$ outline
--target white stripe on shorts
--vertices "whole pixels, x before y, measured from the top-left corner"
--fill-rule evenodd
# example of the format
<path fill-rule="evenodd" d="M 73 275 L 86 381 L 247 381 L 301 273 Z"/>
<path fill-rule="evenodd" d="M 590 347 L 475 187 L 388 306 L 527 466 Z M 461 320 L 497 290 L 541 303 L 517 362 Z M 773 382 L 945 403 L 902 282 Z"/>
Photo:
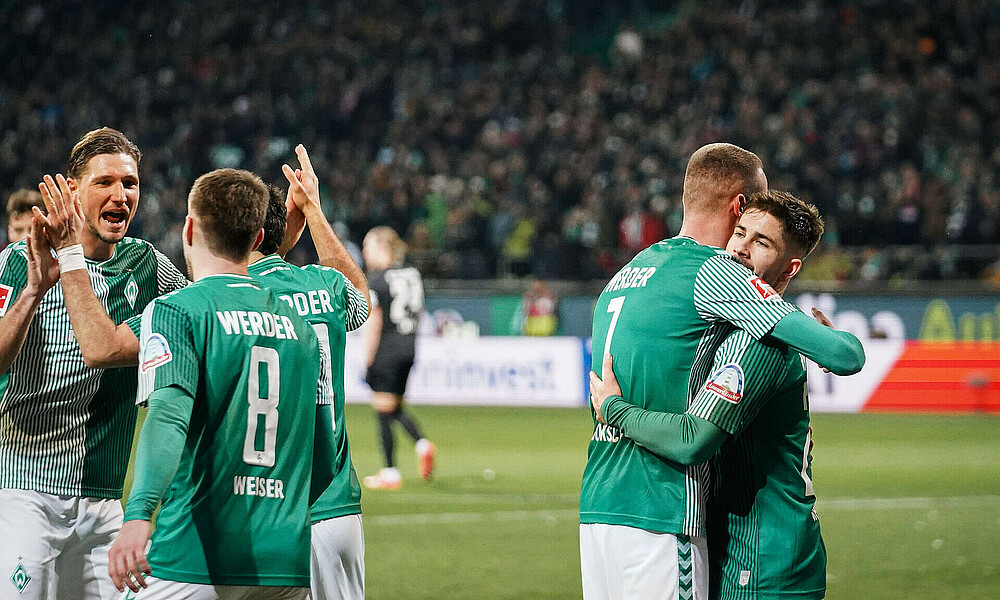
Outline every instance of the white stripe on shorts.
<path fill-rule="evenodd" d="M 708 583 L 707 546 L 705 538 L 681 536 L 665 533 L 657 533 L 633 527 L 602 524 L 580 524 L 580 543 L 583 596 L 585 600 L 614 600 L 624 598 L 639 598 L 651 600 L 708 600 Z"/>

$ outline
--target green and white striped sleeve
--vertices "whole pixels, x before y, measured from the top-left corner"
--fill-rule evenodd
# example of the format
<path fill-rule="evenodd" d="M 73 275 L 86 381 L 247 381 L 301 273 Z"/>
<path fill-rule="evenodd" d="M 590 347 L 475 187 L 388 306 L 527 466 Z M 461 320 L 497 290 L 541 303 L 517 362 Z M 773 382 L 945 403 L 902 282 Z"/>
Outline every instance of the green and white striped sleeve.
<path fill-rule="evenodd" d="M 197 391 L 199 377 L 198 358 L 195 350 L 191 319 L 183 310 L 158 298 L 150 303 L 142 313 L 141 324 L 139 363 L 139 381 L 136 400 L 136 404 L 144 404 L 154 390 L 175 385 L 193 398 Z"/>
<path fill-rule="evenodd" d="M 4 315 L 16 299 L 27 283 L 27 259 L 24 249 L 24 243 L 10 244 L 0 254 L 0 318 Z"/>
<path fill-rule="evenodd" d="M 184 287 L 190 282 L 164 254 L 153 248 L 153 250 L 156 260 L 156 276 L 158 291 L 158 295 L 163 295 Z"/>
<path fill-rule="evenodd" d="M 369 314 L 369 306 L 364 296 L 354 285 L 351 281 L 345 278 L 345 291 L 347 311 L 346 327 L 349 332 L 357 329 L 363 325 Z"/>
<path fill-rule="evenodd" d="M 748 332 L 757 340 L 766 336 L 783 317 L 798 310 L 796 306 L 784 300 L 773 288 L 736 260 L 723 252 L 706 260 L 696 274 L 694 286 L 694 304 L 701 317 L 708 321 L 726 321 Z"/>
<path fill-rule="evenodd" d="M 302 268 L 306 270 L 315 269 L 321 274 L 322 279 L 338 301 L 343 302 L 346 311 L 345 324 L 347 331 L 352 331 L 364 324 L 369 314 L 369 307 L 365 297 L 344 274 L 335 268 L 319 265 L 307 265 Z"/>
<path fill-rule="evenodd" d="M 712 423 L 731 434 L 736 435 L 757 415 L 770 396 L 778 389 L 786 376 L 785 357 L 777 348 L 758 342 L 746 331 L 738 330 L 730 334 L 716 352 L 712 368 L 713 374 L 701 388 L 687 412 Z"/>

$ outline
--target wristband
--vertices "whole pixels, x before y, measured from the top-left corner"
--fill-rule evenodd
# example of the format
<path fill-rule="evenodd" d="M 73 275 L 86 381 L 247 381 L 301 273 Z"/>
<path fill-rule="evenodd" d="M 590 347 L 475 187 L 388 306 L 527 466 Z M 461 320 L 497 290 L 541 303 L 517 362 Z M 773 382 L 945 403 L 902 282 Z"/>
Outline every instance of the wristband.
<path fill-rule="evenodd" d="M 86 264 L 82 244 L 76 244 L 59 249 L 56 252 L 59 262 L 60 273 L 64 273 L 75 270 L 86 269 Z"/>

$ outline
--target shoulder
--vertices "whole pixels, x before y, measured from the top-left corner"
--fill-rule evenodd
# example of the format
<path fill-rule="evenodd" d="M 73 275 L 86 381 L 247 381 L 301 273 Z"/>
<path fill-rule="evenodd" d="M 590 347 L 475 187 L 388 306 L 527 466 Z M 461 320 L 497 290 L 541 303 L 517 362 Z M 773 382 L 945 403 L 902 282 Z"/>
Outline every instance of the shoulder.
<path fill-rule="evenodd" d="M 115 245 L 114 255 L 106 261 L 101 264 L 107 267 L 134 267 L 142 263 L 154 263 L 158 262 L 160 256 L 166 257 L 158 252 L 150 242 L 137 238 L 125 237 Z"/>
<path fill-rule="evenodd" d="M 345 277 L 340 271 L 332 267 L 315 264 L 309 264 L 301 267 L 297 267 L 300 271 L 310 277 L 314 277 L 323 280 L 329 284 L 343 284 Z"/>
<path fill-rule="evenodd" d="M 115 245 L 115 250 L 116 254 L 148 254 L 152 255 L 155 251 L 154 246 L 148 241 L 138 238 L 125 237 Z"/>
<path fill-rule="evenodd" d="M 703 261 L 703 266 L 713 267 L 715 268 L 750 273 L 750 270 L 737 259 L 723 249 L 705 246 L 701 246 L 702 251 L 697 254 Z"/>
<path fill-rule="evenodd" d="M 172 290 L 156 298 L 154 302 L 161 306 L 167 306 L 193 315 L 197 315 L 211 310 L 217 304 L 219 288 L 215 286 L 209 280 L 200 280 Z"/>
<path fill-rule="evenodd" d="M 12 260 L 21 260 L 26 261 L 27 255 L 27 249 L 26 242 L 22 240 L 22 241 L 12 243 L 5 247 L 0 253 L 0 263 L 5 263 Z"/>
<path fill-rule="evenodd" d="M 23 241 L 9 245 L 0 252 L 0 316 L 4 315 L 12 297 L 11 292 L 23 288 L 27 282 L 27 261 L 26 246 Z"/>
<path fill-rule="evenodd" d="M 782 380 L 789 371 L 791 367 L 800 362 L 798 354 L 782 343 L 768 339 L 759 340 L 745 330 L 737 329 L 728 336 L 718 351 L 717 358 L 729 363 L 740 365 L 751 369 L 759 376 L 776 381 Z"/>
<path fill-rule="evenodd" d="M 392 267 L 386 270 L 383 275 L 383 279 L 387 281 L 392 280 L 402 280 L 410 282 L 417 282 L 422 281 L 422 277 L 420 271 L 414 266 L 407 264 L 401 264 Z"/>
<path fill-rule="evenodd" d="M 253 277 L 266 277 L 275 274 L 296 272 L 299 268 L 285 261 L 276 255 L 268 255 L 248 265 L 248 272 Z"/>
<path fill-rule="evenodd" d="M 172 291 L 153 299 L 148 306 L 153 307 L 160 307 L 178 311 L 187 312 L 190 306 L 204 300 L 204 295 L 201 290 L 192 284 L 192 285 Z"/>
<path fill-rule="evenodd" d="M 367 275 L 369 288 L 374 291 L 384 294 L 388 292 L 388 285 L 386 281 L 386 271 L 372 271 Z"/>
<path fill-rule="evenodd" d="M 741 282 L 750 289 L 754 286 L 754 279 L 760 279 L 746 266 L 723 250 L 717 249 L 710 249 L 712 253 L 702 253 L 699 257 L 696 276 L 697 282 L 707 286 L 724 282 L 728 283 Z"/>

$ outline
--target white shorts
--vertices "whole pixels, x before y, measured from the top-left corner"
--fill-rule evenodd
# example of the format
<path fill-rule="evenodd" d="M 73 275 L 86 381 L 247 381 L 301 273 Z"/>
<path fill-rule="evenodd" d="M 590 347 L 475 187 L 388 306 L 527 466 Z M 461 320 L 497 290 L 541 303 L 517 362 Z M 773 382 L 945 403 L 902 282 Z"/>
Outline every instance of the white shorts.
<path fill-rule="evenodd" d="M 275 586 L 234 586 L 202 584 L 169 581 L 150 576 L 145 578 L 148 587 L 137 592 L 126 589 L 125 593 L 117 592 L 115 598 L 122 600 L 288 600 L 307 600 L 309 588 L 303 587 Z"/>
<path fill-rule="evenodd" d="M 706 540 L 702 537 L 677 536 L 665 533 L 656 533 L 634 527 L 600 524 L 580 524 L 580 542 L 583 594 L 584 600 L 615 600 L 628 599 L 659 600 L 708 600 L 708 557 Z"/>
<path fill-rule="evenodd" d="M 0 490 L 0 598 L 23 600 L 107 600 L 118 598 L 120 594 L 114 587 L 108 575 L 108 551 L 122 524 L 122 508 L 119 500 L 62 496 L 27 490 L 4 488 Z"/>
<path fill-rule="evenodd" d="M 312 600 L 360 600 L 364 598 L 365 590 L 364 538 L 361 514 L 355 514 L 318 521 L 311 526 L 311 582 Z"/>

